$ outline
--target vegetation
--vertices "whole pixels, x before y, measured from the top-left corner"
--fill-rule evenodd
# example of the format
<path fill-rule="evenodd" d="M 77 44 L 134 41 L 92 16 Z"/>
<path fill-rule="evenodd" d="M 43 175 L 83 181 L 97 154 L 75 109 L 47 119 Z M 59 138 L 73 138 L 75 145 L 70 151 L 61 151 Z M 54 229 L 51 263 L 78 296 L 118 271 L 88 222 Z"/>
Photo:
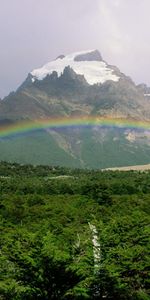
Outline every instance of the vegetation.
<path fill-rule="evenodd" d="M 149 232 L 150 194 L 150 172 L 141 172 L 131 171 L 127 172 L 111 171 L 105 172 L 55 167 L 12 164 L 1 162 L 0 167 L 0 181 L 1 217 L 0 221 L 1 231 L 1 268 L 0 299 L 6 300 L 55 299 L 67 299 L 71 300 L 86 299 L 99 299 L 146 300 L 150 299 L 149 288 L 149 270 L 150 260 L 149 256 L 150 244 Z M 95 266 L 95 249 L 93 243 L 93 234 L 90 224 L 96 228 L 96 234 L 99 241 L 97 248 L 99 257 Z"/>
<path fill-rule="evenodd" d="M 18 134 L 8 137 L 0 138 L 0 156 L 1 160 L 13 163 L 25 164 L 28 163 L 36 165 L 38 164 L 56 166 L 56 165 L 63 166 L 70 168 L 89 168 L 91 169 L 127 166 L 149 164 L 150 148 L 145 142 L 137 139 L 135 143 L 132 143 L 126 139 L 125 129 L 85 127 L 76 127 L 74 128 L 60 128 L 56 130 L 42 130 L 30 132 L 22 134 Z M 72 145 L 76 145 L 75 149 Z"/>

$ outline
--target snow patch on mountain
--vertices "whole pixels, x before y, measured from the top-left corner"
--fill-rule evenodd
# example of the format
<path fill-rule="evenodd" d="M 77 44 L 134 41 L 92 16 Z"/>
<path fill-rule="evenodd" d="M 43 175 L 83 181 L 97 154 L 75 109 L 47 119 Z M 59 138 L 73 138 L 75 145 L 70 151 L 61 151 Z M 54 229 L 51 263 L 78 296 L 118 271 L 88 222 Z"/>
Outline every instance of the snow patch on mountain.
<path fill-rule="evenodd" d="M 43 80 L 46 76 L 52 74 L 55 70 L 57 73 L 59 78 L 61 76 L 65 68 L 65 67 L 69 66 L 73 69 L 76 74 L 83 75 L 88 83 L 88 84 L 92 85 L 94 84 L 103 83 L 109 80 L 116 82 L 120 79 L 119 78 L 114 72 L 114 70 L 103 61 L 91 60 L 90 61 L 86 60 L 76 61 L 75 59 L 77 56 L 86 54 L 91 53 L 95 53 L 95 50 L 91 50 L 87 51 L 83 51 L 70 54 L 66 56 L 61 56 L 57 58 L 57 59 L 46 64 L 42 67 L 38 69 L 33 70 L 31 73 L 34 79 L 41 80 Z"/>

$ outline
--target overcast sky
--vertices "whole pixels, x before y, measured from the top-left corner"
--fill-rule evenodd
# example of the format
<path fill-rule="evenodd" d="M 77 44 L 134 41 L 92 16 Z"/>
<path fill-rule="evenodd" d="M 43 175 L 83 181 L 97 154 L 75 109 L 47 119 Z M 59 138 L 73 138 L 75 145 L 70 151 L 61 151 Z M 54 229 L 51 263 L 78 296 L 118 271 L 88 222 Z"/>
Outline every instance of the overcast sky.
<path fill-rule="evenodd" d="M 136 83 L 145 82 L 150 86 L 150 0 L 0 0 L 0 97 L 2 97 L 18 87 L 32 69 L 37 68 L 61 54 L 66 54 L 77 51 L 89 49 L 99 49 L 102 55 L 104 60 L 111 64 L 116 65 L 125 73 L 133 78 Z"/>

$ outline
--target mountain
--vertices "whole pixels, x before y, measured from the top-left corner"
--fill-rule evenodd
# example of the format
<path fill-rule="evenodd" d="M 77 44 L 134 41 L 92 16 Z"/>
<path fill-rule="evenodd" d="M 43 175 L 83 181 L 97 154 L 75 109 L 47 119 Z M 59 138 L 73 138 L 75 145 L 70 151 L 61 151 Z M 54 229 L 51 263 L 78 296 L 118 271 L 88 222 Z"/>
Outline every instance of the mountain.
<path fill-rule="evenodd" d="M 132 121 L 133 123 L 150 121 L 150 88 L 143 84 L 136 86 L 132 79 L 120 72 L 118 68 L 105 62 L 98 50 L 88 50 L 67 55 L 67 56 L 62 55 L 38 69 L 33 70 L 19 88 L 4 99 L 0 101 L 0 117 L 1 131 L 5 133 L 5 128 L 10 128 L 16 124 L 21 127 L 22 121 L 30 122 L 64 118 L 70 120 L 78 119 L 103 118 L 117 120 Z M 137 131 L 136 126 L 123 126 L 123 128 L 116 128 L 116 126 L 104 126 L 100 127 L 94 126 L 56 126 L 56 128 L 47 128 L 35 131 L 29 130 L 25 134 L 9 135 L 0 135 L 0 159 L 25 163 L 60 165 L 75 167 L 94 168 L 100 168 L 149 163 L 150 147 L 150 136 L 149 131 L 141 128 Z"/>

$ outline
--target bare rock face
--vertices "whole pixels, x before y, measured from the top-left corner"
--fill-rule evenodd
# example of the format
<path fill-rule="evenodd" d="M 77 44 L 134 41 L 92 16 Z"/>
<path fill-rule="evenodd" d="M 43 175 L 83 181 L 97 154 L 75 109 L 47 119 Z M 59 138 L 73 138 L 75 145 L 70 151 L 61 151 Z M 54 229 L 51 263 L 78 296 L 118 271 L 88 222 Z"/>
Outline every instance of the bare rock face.
<path fill-rule="evenodd" d="M 56 59 L 61 59 L 65 58 L 65 55 L 60 55 L 55 59 L 58 60 Z"/>
<path fill-rule="evenodd" d="M 73 59 L 76 61 L 102 61 L 102 57 L 99 51 L 97 50 L 93 50 L 95 51 L 83 54 L 78 55 Z"/>

